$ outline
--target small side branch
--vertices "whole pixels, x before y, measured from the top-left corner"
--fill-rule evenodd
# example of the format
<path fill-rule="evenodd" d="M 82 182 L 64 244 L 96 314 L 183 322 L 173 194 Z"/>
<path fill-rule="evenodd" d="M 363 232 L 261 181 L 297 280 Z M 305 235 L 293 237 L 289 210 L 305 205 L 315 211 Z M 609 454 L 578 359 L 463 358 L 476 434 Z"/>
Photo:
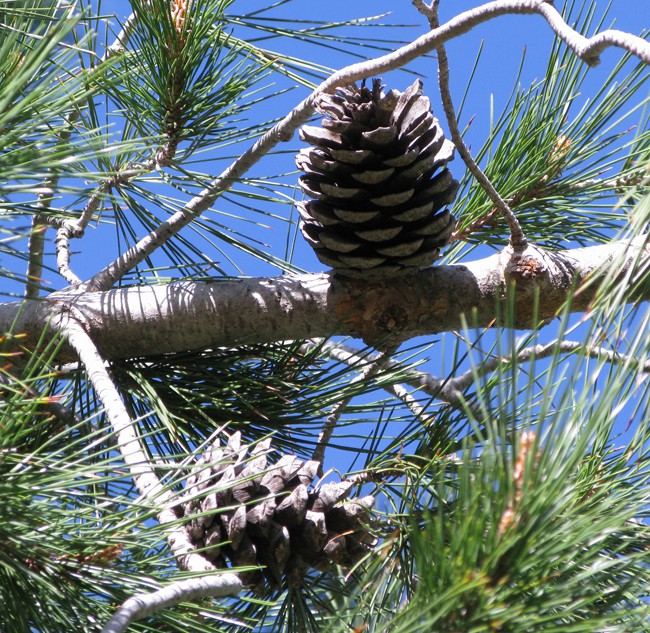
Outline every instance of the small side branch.
<path fill-rule="evenodd" d="M 136 487 L 142 496 L 147 499 L 157 499 L 162 493 L 162 485 L 152 468 L 148 458 L 140 443 L 136 429 L 106 368 L 104 362 L 91 338 L 86 333 L 80 322 L 70 316 L 59 324 L 59 328 L 66 337 L 69 343 L 77 353 L 86 370 L 89 379 L 99 399 L 103 405 L 112 427 L 116 431 L 118 445 L 123 458 L 128 467 Z"/>
<path fill-rule="evenodd" d="M 444 111 L 452 140 L 467 168 L 489 197 L 498 213 L 502 215 L 509 227 L 510 233 L 510 245 L 515 253 L 525 250 L 527 246 L 527 239 L 515 215 L 507 203 L 498 192 L 490 180 L 484 173 L 473 158 L 462 137 L 457 121 L 449 84 L 450 68 L 445 46 L 441 44 L 436 49 L 439 70 L 438 75 L 440 92 Z M 440 28 L 437 8 L 440 0 L 434 0 L 429 7 L 421 0 L 413 0 L 414 5 L 427 17 L 432 29 Z"/>
<path fill-rule="evenodd" d="M 71 285 L 77 285 L 83 282 L 70 268 L 70 239 L 74 238 L 78 239 L 83 237 L 86 228 L 105 196 L 112 188 L 127 182 L 136 177 L 150 172 L 157 164 L 156 160 L 150 160 L 143 164 L 130 165 L 99 185 L 88 201 L 79 218 L 64 220 L 58 229 L 55 240 L 57 267 L 62 277 Z"/>
<path fill-rule="evenodd" d="M 113 616 L 102 629 L 102 633 L 124 633 L 132 622 L 146 617 L 162 609 L 185 602 L 207 597 L 217 598 L 235 595 L 242 590 L 242 583 L 236 575 L 231 573 L 216 574 L 178 581 L 149 594 L 139 594 L 128 599 Z"/>
<path fill-rule="evenodd" d="M 216 567 L 195 551 L 183 526 L 178 523 L 178 518 L 172 507 L 176 500 L 171 490 L 165 489 L 153 469 L 147 455 L 142 446 L 134 423 L 130 417 L 95 345 L 83 326 L 84 321 L 82 315 L 75 315 L 68 311 L 51 320 L 53 326 L 64 335 L 86 369 L 88 377 L 97 395 L 116 434 L 118 447 L 136 487 L 143 499 L 157 508 L 157 520 L 167 527 L 167 537 L 168 543 L 181 568 L 190 571 L 198 572 L 215 571 Z"/>
<path fill-rule="evenodd" d="M 586 356 L 595 359 L 603 359 L 612 363 L 634 365 L 642 373 L 650 373 L 650 361 L 640 363 L 632 357 L 598 346 L 586 345 L 577 341 L 557 340 L 545 345 L 535 345 L 523 349 L 513 357 L 496 357 L 487 360 L 474 370 L 469 370 L 454 378 L 446 381 L 423 373 L 420 377 L 420 386 L 430 395 L 439 394 L 444 398 L 458 396 L 479 378 L 485 376 L 500 366 L 512 363 L 514 357 L 517 363 L 529 362 L 534 359 L 542 359 L 550 357 L 558 353 L 568 354 L 574 352 L 581 352 Z"/>
<path fill-rule="evenodd" d="M 338 421 L 353 398 L 353 394 L 336 403 L 325 422 L 312 456 L 313 460 L 318 461 L 321 465 L 319 469 L 322 476 L 322 466 L 326 449 L 330 441 L 335 428 Z M 368 380 L 378 373 L 390 360 L 390 358 L 395 352 L 398 346 L 392 345 L 383 350 L 373 357 L 360 374 L 351 381 L 351 385 Z"/>
<path fill-rule="evenodd" d="M 340 343 L 325 342 L 319 345 L 328 352 L 330 358 L 341 362 L 349 366 L 355 366 L 368 361 L 368 357 L 362 357 L 360 351 L 346 344 Z M 398 383 L 386 385 L 384 388 L 387 392 L 396 397 L 401 401 L 409 408 L 416 418 L 420 419 L 422 422 L 426 422 L 429 415 L 425 412 L 425 408 L 419 404 L 406 387 Z M 384 364 L 395 368 L 399 365 L 398 361 L 391 359 Z M 379 355 L 371 355 L 371 363 L 375 363 L 380 360 Z M 306 345 L 313 346 L 312 342 Z"/>
<path fill-rule="evenodd" d="M 611 29 L 600 32 L 589 38 L 578 33 L 568 25 L 550 0 L 545 0 L 538 3 L 539 12 L 546 20 L 551 28 L 567 45 L 582 60 L 590 66 L 594 66 L 600 64 L 600 54 L 610 47 L 617 47 L 625 50 L 646 64 L 650 65 L 650 43 L 640 37 L 619 30 Z"/>
<path fill-rule="evenodd" d="M 24 295 L 25 299 L 34 299 L 38 297 L 42 275 L 44 250 L 45 244 L 45 233 L 48 226 L 40 222 L 38 216 L 33 216 L 32 223 L 28 246 L 29 257 L 28 262 L 25 292 Z"/>
<path fill-rule="evenodd" d="M 486 376 L 500 366 L 509 365 L 515 358 L 517 363 L 529 362 L 534 359 L 544 359 L 559 353 L 565 354 L 579 352 L 593 359 L 601 359 L 611 363 L 624 364 L 634 367 L 641 373 L 650 373 L 650 361 L 640 362 L 633 357 L 599 346 L 586 345 L 580 342 L 565 340 L 557 340 L 545 345 L 536 345 L 527 347 L 519 351 L 515 356 L 505 357 L 496 357 L 485 360 L 481 365 L 452 378 L 440 378 L 429 373 L 416 370 L 406 370 L 406 378 L 401 381 L 433 398 L 459 406 L 465 404 L 463 392 L 480 378 Z M 322 345 L 332 358 L 348 365 L 355 365 L 362 361 L 369 362 L 371 367 L 381 359 L 377 354 L 362 358 L 360 351 L 346 344 L 328 342 Z M 387 391 L 399 398 L 420 419 L 424 421 L 426 417 L 422 408 L 403 385 L 397 383 L 383 387 Z M 399 362 L 392 359 L 384 362 L 392 368 L 399 368 Z"/>
<path fill-rule="evenodd" d="M 114 40 L 107 48 L 104 55 L 100 58 L 100 63 L 102 63 L 108 59 L 124 51 L 138 23 L 138 15 L 134 12 L 129 15 L 123 27 Z"/>
<path fill-rule="evenodd" d="M 49 216 L 47 212 L 54 191 L 58 185 L 59 177 L 58 173 L 50 173 L 38 194 L 37 211 L 32 220 L 32 229 L 28 246 L 29 254 L 25 299 L 33 299 L 38 297 L 42 271 L 46 229 L 51 226 L 59 229 L 55 240 L 58 270 L 68 283 L 75 284 L 81 281 L 70 269 L 69 238 L 74 237 L 81 237 L 94 209 L 88 215 L 85 210 L 80 220 L 66 220 Z M 123 51 L 137 23 L 137 16 L 133 13 L 129 17 L 115 41 L 107 48 L 106 53 L 91 70 L 91 74 L 97 71 L 100 65 L 110 57 Z M 69 143 L 79 111 L 74 109 L 69 116 L 68 127 L 61 135 L 59 143 L 62 147 Z M 87 206 L 91 206 L 95 194 Z"/>

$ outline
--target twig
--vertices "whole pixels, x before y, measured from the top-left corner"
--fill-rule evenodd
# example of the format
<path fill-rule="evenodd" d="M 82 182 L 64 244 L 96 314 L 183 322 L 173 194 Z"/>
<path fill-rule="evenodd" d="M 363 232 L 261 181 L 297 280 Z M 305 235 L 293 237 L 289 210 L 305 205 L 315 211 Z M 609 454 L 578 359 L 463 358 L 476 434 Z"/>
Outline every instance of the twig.
<path fill-rule="evenodd" d="M 403 382 L 421 391 L 434 398 L 459 405 L 463 402 L 463 391 L 476 381 L 476 378 L 487 375 L 498 367 L 512 362 L 513 357 L 496 357 L 485 360 L 480 366 L 462 373 L 458 376 L 444 379 L 416 370 L 405 370 L 407 375 Z M 650 373 L 650 361 L 640 362 L 630 355 L 619 354 L 614 351 L 598 346 L 586 345 L 582 342 L 557 340 L 544 345 L 536 345 L 525 348 L 518 352 L 515 357 L 518 363 L 527 362 L 534 358 L 539 359 L 547 358 L 557 353 L 569 353 L 581 350 L 586 356 L 596 359 L 605 359 L 610 362 L 636 364 L 642 373 Z M 341 343 L 326 342 L 320 346 L 329 353 L 330 357 L 350 365 L 357 365 L 362 358 L 359 351 L 351 346 Z M 374 354 L 363 357 L 366 362 L 374 363 L 380 360 L 380 355 Z M 392 368 L 399 368 L 399 362 L 391 359 L 385 362 Z M 400 396 L 407 391 L 402 386 L 398 396 L 410 408 L 412 407 Z M 385 387 L 390 393 L 394 393 L 389 387 Z"/>
<path fill-rule="evenodd" d="M 215 571 L 217 568 L 195 551 L 183 526 L 178 523 L 178 519 L 172 507 L 176 499 L 171 490 L 165 489 L 155 473 L 145 452 L 142 447 L 135 427 L 94 343 L 83 327 L 83 318 L 71 310 L 61 315 L 58 321 L 53 322 L 54 327 L 64 335 L 84 366 L 90 381 L 116 434 L 118 447 L 138 491 L 144 500 L 151 504 L 156 504 L 158 522 L 167 526 L 167 537 L 168 543 L 181 568 L 196 572 Z"/>
<path fill-rule="evenodd" d="M 25 299 L 34 299 L 38 297 L 40 284 L 42 275 L 45 240 L 45 233 L 47 226 L 39 221 L 38 214 L 32 218 L 32 225 L 28 245 L 28 250 L 29 256 L 26 277 L 26 283 L 24 295 Z M 42 200 L 38 199 L 37 206 L 42 205 Z"/>
<path fill-rule="evenodd" d="M 69 242 L 71 238 L 82 238 L 86 228 L 107 192 L 113 187 L 120 185 L 138 176 L 149 172 L 157 166 L 157 160 L 151 160 L 143 164 L 133 164 L 117 172 L 114 176 L 100 184 L 88 201 L 79 218 L 64 220 L 58 229 L 55 241 L 56 248 L 57 268 L 62 277 L 70 284 L 74 285 L 81 284 L 82 280 L 70 269 L 70 251 Z"/>
<path fill-rule="evenodd" d="M 346 344 L 328 342 L 319 344 L 321 348 L 328 351 L 330 358 L 344 363 L 349 366 L 355 366 L 368 361 L 368 356 L 362 357 L 359 351 Z M 385 390 L 396 397 L 406 405 L 418 419 L 425 423 L 431 417 L 404 386 L 398 383 L 383 386 Z M 393 368 L 398 366 L 398 362 L 391 359 L 387 364 Z M 372 362 L 377 362 L 379 359 L 379 355 L 371 355 Z M 315 347 L 316 343 L 309 343 L 305 344 L 309 347 Z"/>
<path fill-rule="evenodd" d="M 508 224 L 510 232 L 510 246 L 516 252 L 522 252 L 527 246 L 527 239 L 515 215 L 507 203 L 498 192 L 490 180 L 484 173 L 473 158 L 463 139 L 458 125 L 450 89 L 449 80 L 450 71 L 449 62 L 445 47 L 442 43 L 436 49 L 439 70 L 438 75 L 440 92 L 444 111 L 452 139 L 462 159 L 470 172 L 486 193 L 495 207 Z M 431 28 L 435 30 L 439 27 L 439 21 L 437 7 L 440 0 L 433 0 L 429 7 L 421 0 L 413 0 L 414 5 L 428 18 Z"/>
<path fill-rule="evenodd" d="M 88 377 L 105 409 L 107 417 L 116 433 L 121 454 L 129 469 L 137 489 L 144 498 L 151 499 L 159 497 L 162 491 L 162 484 L 151 467 L 147 456 L 140 443 L 139 437 L 116 388 L 95 345 L 82 326 L 76 319 L 69 317 L 59 327 L 77 353 L 86 370 Z"/>
<path fill-rule="evenodd" d="M 26 299 L 33 299 L 38 297 L 42 273 L 45 241 L 45 232 L 49 223 L 44 218 L 48 217 L 44 212 L 48 209 L 58 182 L 58 175 L 50 170 L 44 184 L 38 194 L 38 200 L 36 206 L 36 212 L 32 219 L 32 226 L 28 246 L 29 258 L 26 279 L 26 286 L 24 295 Z M 61 145 L 67 144 L 71 135 L 72 121 L 68 130 L 62 133 L 60 140 Z M 63 9 L 62 2 L 57 2 L 54 13 Z"/>
<path fill-rule="evenodd" d="M 637 56 L 646 64 L 650 64 L 650 44 L 639 37 L 617 31 L 605 31 L 591 38 L 585 38 L 563 22 L 560 14 L 543 0 L 496 0 L 456 16 L 445 24 L 423 35 L 407 45 L 381 57 L 348 66 L 330 76 L 284 118 L 261 137 L 204 190 L 131 248 L 83 284 L 82 290 L 108 290 L 120 278 L 212 205 L 218 196 L 228 188 L 279 143 L 289 141 L 297 128 L 307 121 L 314 111 L 317 100 L 323 93 L 333 93 L 338 87 L 400 67 L 416 58 L 433 51 L 446 42 L 493 18 L 509 14 L 539 14 L 545 17 L 551 27 L 581 59 L 590 65 L 598 64 L 598 53 L 610 46 L 618 46 Z"/>
<path fill-rule="evenodd" d="M 177 581 L 149 594 L 139 594 L 128 599 L 123 604 L 102 629 L 102 633 L 124 633 L 131 622 L 144 618 L 162 609 L 184 602 L 207 597 L 222 597 L 235 595 L 241 591 L 242 583 L 236 575 L 231 573 L 222 573 Z"/>
<path fill-rule="evenodd" d="M 48 226 L 59 228 L 55 241 L 57 250 L 57 263 L 60 273 L 68 283 L 77 283 L 81 281 L 69 268 L 70 261 L 68 240 L 71 236 L 80 237 L 70 230 L 71 223 L 76 221 L 50 217 L 46 212 L 58 183 L 59 175 L 51 171 L 38 194 L 37 211 L 32 220 L 32 227 L 28 247 L 29 255 L 25 293 L 25 299 L 33 299 L 38 297 L 42 271 L 45 240 L 45 232 Z M 113 43 L 108 46 L 104 55 L 97 64 L 89 71 L 92 75 L 107 59 L 124 50 L 138 21 L 136 14 L 132 13 L 126 21 L 125 25 Z M 62 147 L 69 143 L 75 123 L 79 115 L 79 110 L 73 110 L 70 115 L 68 128 L 62 133 L 59 142 Z"/>
<path fill-rule="evenodd" d="M 55 241 L 57 267 L 61 276 L 70 284 L 76 284 L 81 283 L 81 279 L 74 274 L 70 268 L 70 258 L 69 241 L 70 237 L 81 237 L 82 233 L 75 234 L 75 221 L 71 220 L 62 227 L 58 229 Z"/>
<path fill-rule="evenodd" d="M 518 363 L 527 362 L 534 358 L 539 359 L 547 358 L 557 353 L 570 353 L 576 351 L 582 351 L 586 356 L 596 359 L 604 359 L 613 363 L 628 363 L 637 364 L 639 369 L 643 373 L 650 373 L 650 361 L 638 362 L 634 357 L 626 355 L 598 346 L 593 346 L 575 341 L 561 341 L 557 340 L 545 345 L 535 345 L 523 349 L 514 357 Z M 448 386 L 442 389 L 460 393 L 474 382 L 477 377 L 485 376 L 498 367 L 512 362 L 513 357 L 497 357 L 485 361 L 475 370 L 468 370 L 459 376 L 448 381 Z M 428 393 L 439 384 L 440 379 L 432 378 L 423 379 Z"/>
<path fill-rule="evenodd" d="M 600 32 L 589 38 L 585 37 L 571 28 L 564 20 L 561 15 L 553 5 L 551 0 L 545 0 L 539 3 L 539 12 L 547 21 L 552 30 L 571 48 L 578 57 L 590 66 L 594 66 L 600 64 L 600 54 L 609 47 L 618 47 L 626 50 L 646 64 L 650 65 L 650 43 L 639 37 L 619 30 L 611 29 Z"/>
<path fill-rule="evenodd" d="M 104 54 L 100 59 L 100 64 L 114 56 L 123 52 L 128 44 L 132 34 L 138 23 L 139 19 L 136 13 L 132 12 L 126 20 L 124 26 L 115 39 L 112 44 L 108 46 Z"/>
<path fill-rule="evenodd" d="M 421 372 L 417 370 L 406 370 L 406 378 L 401 381 L 435 398 L 442 399 L 450 403 L 461 404 L 461 390 L 453 389 L 446 386 L 454 379 L 443 379 L 437 378 L 426 372 Z M 330 357 L 349 365 L 358 363 L 359 351 L 352 347 L 342 343 L 335 343 L 327 342 L 321 346 L 328 351 Z M 422 414 L 422 406 L 415 410 L 404 400 L 403 394 L 408 393 L 404 387 L 397 384 L 384 388 L 395 395 L 407 405 L 419 418 Z M 399 368 L 399 362 L 391 359 L 387 364 L 392 368 Z M 378 355 L 369 356 L 370 363 L 378 360 Z M 400 386 L 396 394 L 390 388 Z M 412 396 L 408 394 L 411 401 L 416 402 Z"/>
<path fill-rule="evenodd" d="M 324 459 L 325 451 L 328 445 L 338 421 L 353 398 L 353 394 L 339 401 L 335 405 L 325 421 L 312 456 L 313 460 L 317 461 L 321 464 L 319 468 L 319 475 L 322 475 L 322 466 Z M 361 373 L 350 382 L 350 386 L 369 379 L 375 375 L 389 362 L 390 356 L 395 353 L 398 345 L 388 345 L 373 357 L 372 361 L 368 363 Z"/>

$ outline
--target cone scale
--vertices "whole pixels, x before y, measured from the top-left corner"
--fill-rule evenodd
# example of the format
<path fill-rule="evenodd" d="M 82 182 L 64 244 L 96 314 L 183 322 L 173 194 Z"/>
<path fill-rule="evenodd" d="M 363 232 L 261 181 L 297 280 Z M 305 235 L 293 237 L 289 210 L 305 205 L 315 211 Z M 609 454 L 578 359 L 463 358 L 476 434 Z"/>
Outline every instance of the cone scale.
<path fill-rule="evenodd" d="M 297 204 L 301 219 L 301 231 L 321 262 L 347 277 L 372 278 L 398 275 L 432 264 L 450 237 L 455 224 L 454 216 L 444 207 L 453 202 L 458 186 L 445 164 L 453 158 L 454 145 L 444 137 L 438 121 L 432 114 L 429 99 L 422 95 L 422 83 L 418 79 L 403 93 L 394 90 L 384 95 L 379 80 L 373 80 L 372 88 L 352 86 L 323 97 L 317 109 L 325 115 L 321 127 L 303 126 L 299 133 L 302 140 L 313 145 L 300 151 L 295 162 L 304 173 L 300 180 L 300 185 L 307 199 Z"/>

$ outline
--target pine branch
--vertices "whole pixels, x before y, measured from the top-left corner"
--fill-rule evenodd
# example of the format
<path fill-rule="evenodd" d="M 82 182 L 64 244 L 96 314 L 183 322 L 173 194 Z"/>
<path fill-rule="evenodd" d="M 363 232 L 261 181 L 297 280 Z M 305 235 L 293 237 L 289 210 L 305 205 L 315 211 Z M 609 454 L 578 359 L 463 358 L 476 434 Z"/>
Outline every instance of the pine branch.
<path fill-rule="evenodd" d="M 510 327 L 529 328 L 554 319 L 570 297 L 571 312 L 583 312 L 589 308 L 602 284 L 624 279 L 649 265 L 650 249 L 645 235 L 633 240 L 551 253 L 530 245 L 516 260 L 509 249 L 490 257 L 459 265 L 432 267 L 402 278 L 381 281 L 345 280 L 330 274 L 319 274 L 212 282 L 183 282 L 164 285 L 135 287 L 104 292 L 54 292 L 46 302 L 0 303 L 0 328 L 26 333 L 25 346 L 35 346 L 46 322 L 69 305 L 84 316 L 86 330 L 106 360 L 224 346 L 326 337 L 335 334 L 357 336 L 374 345 L 390 337 L 404 341 L 416 336 L 460 329 L 465 315 L 475 327 L 494 327 L 497 306 L 505 302 L 504 289 L 516 281 L 517 291 L 514 296 L 515 318 Z M 639 301 L 650 298 L 650 287 L 641 285 L 627 301 Z M 59 354 L 60 362 L 76 361 L 76 355 L 64 347 Z M 605 265 L 614 261 L 618 263 L 615 271 Z"/>
<path fill-rule="evenodd" d="M 449 82 L 450 68 L 445 46 L 441 44 L 436 49 L 439 71 L 438 69 L 439 86 L 443 108 L 453 142 L 468 169 L 493 203 L 495 208 L 505 218 L 510 230 L 510 237 L 509 244 L 516 253 L 525 250 L 527 243 L 526 237 L 516 216 L 508 204 L 501 196 L 492 183 L 473 158 L 462 137 L 458 124 L 451 94 Z M 437 9 L 438 1 L 433 1 L 429 7 L 421 0 L 413 0 L 414 5 L 428 18 L 431 28 L 435 29 L 439 27 L 439 21 Z"/>
<path fill-rule="evenodd" d="M 47 213 L 54 193 L 58 186 L 60 175 L 57 171 L 51 171 L 38 192 L 37 211 L 33 218 L 28 248 L 29 253 L 25 299 L 34 299 L 38 297 L 42 271 L 46 229 L 51 226 L 59 228 L 55 239 L 58 271 L 69 284 L 76 284 L 82 281 L 70 270 L 69 238 L 74 237 L 81 237 L 100 201 L 103 193 L 102 188 L 92 196 L 79 220 L 66 220 L 51 216 Z M 130 15 L 125 25 L 112 44 L 107 47 L 105 55 L 88 71 L 88 77 L 95 75 L 106 61 L 124 50 L 137 23 L 135 14 Z M 80 110 L 76 108 L 71 111 L 67 121 L 67 127 L 60 135 L 58 142 L 59 147 L 66 147 L 69 143 L 76 123 L 80 115 Z M 74 19 L 74 5 L 69 5 L 69 19 Z"/>
<path fill-rule="evenodd" d="M 114 40 L 107 48 L 99 63 L 101 63 L 115 56 L 124 52 L 138 23 L 139 19 L 137 14 L 133 11 L 128 17 L 125 22 L 123 27 Z"/>
<path fill-rule="evenodd" d="M 27 270 L 26 275 L 26 283 L 24 295 L 25 299 L 32 300 L 38 297 L 43 267 L 43 259 L 45 243 L 45 233 L 48 226 L 38 221 L 38 216 L 34 216 L 32 220 L 32 225 L 29 237 L 28 248 L 29 253 Z M 37 205 L 42 206 L 47 206 L 47 201 L 51 198 L 42 198 L 39 193 L 39 200 Z"/>
<path fill-rule="evenodd" d="M 325 421 L 316 446 L 313 452 L 312 459 L 320 463 L 319 470 L 319 475 L 322 475 L 322 465 L 324 461 L 325 451 L 330 441 L 337 423 L 341 416 L 354 397 L 351 395 L 344 398 L 335 405 Z M 398 346 L 390 344 L 382 347 L 382 351 L 368 364 L 358 376 L 351 381 L 351 384 L 366 381 L 374 376 L 390 361 L 390 357 L 396 352 Z"/>
<path fill-rule="evenodd" d="M 74 286 L 83 282 L 70 268 L 70 248 L 69 243 L 71 238 L 82 239 L 86 228 L 108 191 L 115 187 L 122 185 L 153 170 L 159 163 L 158 155 L 156 159 L 152 159 L 143 164 L 133 164 L 119 171 L 109 179 L 101 182 L 86 204 L 79 218 L 64 220 L 58 229 L 55 240 L 57 267 L 60 275 L 70 284 Z M 159 155 L 163 159 L 164 153 Z"/>
<path fill-rule="evenodd" d="M 123 633 L 132 622 L 146 617 L 166 608 L 180 603 L 207 597 L 223 597 L 237 595 L 242 589 L 242 583 L 236 575 L 231 573 L 225 573 L 216 575 L 204 576 L 177 581 L 150 594 L 139 594 L 128 599 L 106 624 L 101 633 Z"/>
<path fill-rule="evenodd" d="M 382 359 L 379 354 L 362 355 L 361 351 L 346 344 L 326 341 L 318 343 L 319 348 L 323 349 L 333 359 L 352 367 L 356 367 L 369 361 L 374 363 Z M 430 416 L 425 410 L 402 384 L 397 383 L 383 385 L 386 391 L 400 400 L 409 408 L 416 418 L 420 419 L 424 424 Z M 407 379 L 401 381 L 417 388 L 421 388 L 422 376 L 429 374 L 413 370 L 405 370 L 407 374 Z M 386 364 L 391 368 L 401 367 L 399 361 L 389 359 Z M 316 347 L 316 344 L 310 342 L 306 344 L 307 348 Z M 439 387 L 432 395 L 437 396 L 441 393 Z"/>
<path fill-rule="evenodd" d="M 453 403 L 460 403 L 463 391 L 476 382 L 477 378 L 486 376 L 500 366 L 511 364 L 515 358 L 518 364 L 534 360 L 547 358 L 559 353 L 565 354 L 579 352 L 590 358 L 603 359 L 611 363 L 638 366 L 640 373 L 650 373 L 650 362 L 640 362 L 636 359 L 626 354 L 620 354 L 612 350 L 599 346 L 586 345 L 582 342 L 563 340 L 557 340 L 544 345 L 540 344 L 524 348 L 517 353 L 515 357 L 500 357 L 488 359 L 479 366 L 454 377 L 445 379 L 434 376 L 426 372 L 411 371 L 405 382 L 414 387 L 420 389 L 432 397 Z"/>
<path fill-rule="evenodd" d="M 86 332 L 79 318 L 67 312 L 58 322 L 52 323 L 65 337 L 78 356 L 99 399 L 105 408 L 106 414 L 117 436 L 117 445 L 137 489 L 144 500 L 158 509 L 157 518 L 161 525 L 166 526 L 168 543 L 181 568 L 197 572 L 214 571 L 216 567 L 195 551 L 183 526 L 179 525 L 173 506 L 176 500 L 172 492 L 164 488 L 141 445 L 135 424 L 131 419 L 92 339 Z"/>

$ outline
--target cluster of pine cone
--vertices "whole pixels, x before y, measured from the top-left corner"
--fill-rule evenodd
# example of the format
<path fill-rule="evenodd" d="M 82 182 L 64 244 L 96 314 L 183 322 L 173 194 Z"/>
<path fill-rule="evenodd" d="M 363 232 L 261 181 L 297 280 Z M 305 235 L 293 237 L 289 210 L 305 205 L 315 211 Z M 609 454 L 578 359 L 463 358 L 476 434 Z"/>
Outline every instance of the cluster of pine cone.
<path fill-rule="evenodd" d="M 260 566 L 257 570 L 240 573 L 243 583 L 260 590 L 266 583 L 273 588 L 281 587 L 285 579 L 290 586 L 300 586 L 310 567 L 329 572 L 336 565 L 348 567 L 359 561 L 377 541 L 368 529 L 369 511 L 375 501 L 372 495 L 344 502 L 354 483 L 344 481 L 312 486 L 320 464 L 315 461 L 303 461 L 292 455 L 284 455 L 274 464 L 269 466 L 267 457 L 271 450 L 269 440 L 260 441 L 249 451 L 249 446 L 242 445 L 240 433 L 234 433 L 225 446 L 211 445 L 194 466 L 186 482 L 184 502 L 180 504 L 190 540 L 203 556 L 218 567 Z"/>
<path fill-rule="evenodd" d="M 297 203 L 301 219 L 301 231 L 321 262 L 345 276 L 365 278 L 397 275 L 432 264 L 450 237 L 455 225 L 455 217 L 444 207 L 454 200 L 458 186 L 445 164 L 453 158 L 454 145 L 445 138 L 437 119 L 433 116 L 429 99 L 422 94 L 422 83 L 418 79 L 403 93 L 393 90 L 384 95 L 379 80 L 373 80 L 372 88 L 352 86 L 322 97 L 317 108 L 325 115 L 321 127 L 302 126 L 299 137 L 314 146 L 300 151 L 296 159 L 297 166 L 306 173 L 299 179 L 301 187 L 308 200 Z"/>

